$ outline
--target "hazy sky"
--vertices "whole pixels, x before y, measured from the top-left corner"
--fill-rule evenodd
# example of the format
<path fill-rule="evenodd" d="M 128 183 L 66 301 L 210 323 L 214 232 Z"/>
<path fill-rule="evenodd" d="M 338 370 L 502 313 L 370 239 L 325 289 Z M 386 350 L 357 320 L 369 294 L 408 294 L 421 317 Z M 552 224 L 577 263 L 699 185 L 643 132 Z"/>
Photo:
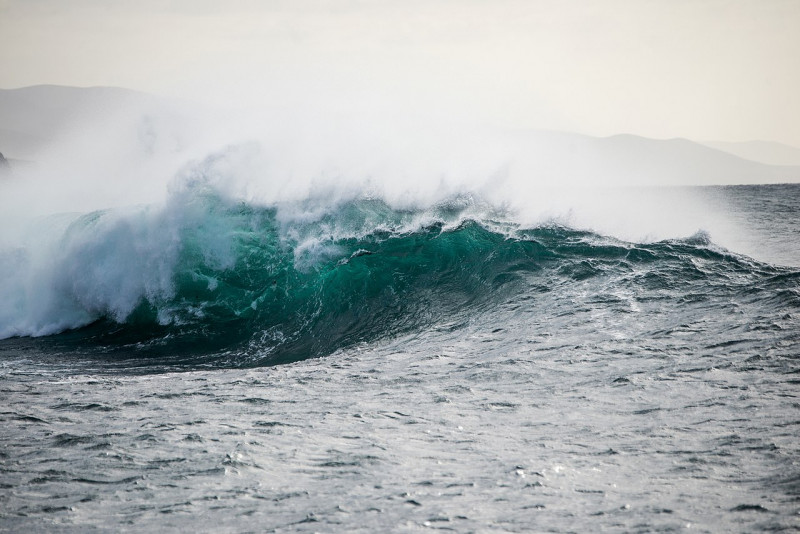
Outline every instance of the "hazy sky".
<path fill-rule="evenodd" d="M 344 114 L 356 109 L 390 107 L 403 113 L 435 113 L 502 127 L 557 129 L 600 135 L 626 132 L 661 138 L 679 136 L 700 140 L 771 140 L 800 145 L 800 0 L 598 0 L 580 1 L 454 0 L 224 1 L 198 0 L 0 0 L 0 87 L 9 88 L 46 83 L 84 86 L 115 85 L 175 96 L 298 107 L 337 108 Z"/>

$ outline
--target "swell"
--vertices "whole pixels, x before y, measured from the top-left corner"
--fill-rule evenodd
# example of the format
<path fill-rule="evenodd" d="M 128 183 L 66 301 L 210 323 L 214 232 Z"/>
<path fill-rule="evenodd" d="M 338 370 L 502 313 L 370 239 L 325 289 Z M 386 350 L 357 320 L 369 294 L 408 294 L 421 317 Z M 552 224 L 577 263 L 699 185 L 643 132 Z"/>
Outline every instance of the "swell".
<path fill-rule="evenodd" d="M 290 215 L 281 207 L 263 207 L 226 200 L 209 190 L 179 196 L 163 209 L 145 208 L 123 212 L 98 212 L 74 218 L 59 237 L 38 253 L 22 250 L 5 256 L 5 281 L 17 275 L 18 286 L 6 283 L 0 329 L 4 337 L 51 335 L 37 345 L 53 353 L 77 354 L 114 361 L 163 362 L 187 366 L 243 367 L 283 363 L 328 354 L 343 347 L 475 318 L 517 295 L 548 291 L 595 278 L 630 288 L 641 299 L 658 298 L 691 285 L 705 297 L 747 298 L 764 289 L 779 308 L 798 308 L 798 273 L 749 260 L 718 248 L 702 232 L 688 239 L 645 244 L 632 244 L 556 225 L 522 229 L 469 197 L 458 197 L 427 210 L 398 210 L 377 199 L 357 198 L 320 211 L 316 205 L 294 206 Z"/>

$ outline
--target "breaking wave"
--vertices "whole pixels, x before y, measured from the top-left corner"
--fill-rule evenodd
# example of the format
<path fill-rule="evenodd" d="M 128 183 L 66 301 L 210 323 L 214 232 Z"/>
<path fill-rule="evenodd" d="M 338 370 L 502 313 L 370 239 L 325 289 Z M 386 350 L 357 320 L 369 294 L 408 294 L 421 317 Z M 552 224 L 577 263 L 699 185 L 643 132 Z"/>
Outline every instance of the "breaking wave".
<path fill-rule="evenodd" d="M 495 222 L 495 231 L 484 222 L 463 217 L 475 204 L 469 199 L 454 199 L 427 212 L 393 210 L 380 199 L 348 200 L 332 212 L 321 213 L 307 201 L 289 220 L 282 209 L 228 201 L 208 189 L 201 188 L 172 201 L 166 208 L 145 207 L 137 210 L 103 211 L 73 217 L 66 224 L 63 216 L 38 223 L 61 235 L 51 243 L 5 254 L 1 336 L 44 336 L 93 325 L 83 332 L 96 341 L 161 346 L 168 338 L 171 349 L 187 343 L 218 349 L 246 346 L 263 354 L 318 355 L 352 342 L 424 326 L 443 314 L 484 301 L 517 277 L 516 272 L 535 270 L 554 253 L 532 239 L 508 237 L 510 226 Z"/>
<path fill-rule="evenodd" d="M 125 358 L 171 358 L 194 365 L 253 366 L 287 362 L 329 354 L 343 347 L 480 317 L 491 324 L 493 308 L 521 295 L 527 295 L 531 306 L 536 306 L 536 295 L 588 280 L 630 289 L 640 299 L 653 299 L 675 287 L 686 293 L 734 297 L 746 295 L 756 287 L 768 287 L 781 306 L 797 307 L 800 300 L 797 272 L 756 262 L 715 246 L 704 231 L 685 239 L 635 244 L 553 223 L 529 227 L 513 222 L 513 217 L 470 195 L 456 195 L 430 206 L 400 209 L 364 192 L 338 199 L 316 198 L 266 205 L 232 199 L 204 180 L 191 180 L 173 192 L 166 204 L 51 217 L 37 221 L 23 245 L 0 254 L 0 338 L 52 336 L 50 342 L 67 350 Z"/>

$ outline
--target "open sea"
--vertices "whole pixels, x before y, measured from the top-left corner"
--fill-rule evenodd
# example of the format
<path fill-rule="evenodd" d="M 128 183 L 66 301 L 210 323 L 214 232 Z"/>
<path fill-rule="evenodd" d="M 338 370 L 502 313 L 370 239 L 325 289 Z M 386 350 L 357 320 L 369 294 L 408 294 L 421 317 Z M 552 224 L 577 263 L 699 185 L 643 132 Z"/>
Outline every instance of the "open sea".
<path fill-rule="evenodd" d="M 528 224 L 467 194 L 425 207 L 399 207 L 364 193 L 325 207 L 310 201 L 292 209 L 231 200 L 200 182 L 170 197 L 165 205 L 61 215 L 38 220 L 26 244 L 0 251 L 0 532 L 755 532 L 800 530 L 800 184 L 691 188 L 690 194 L 727 216 L 743 233 L 720 244 L 711 227 L 667 239 L 632 241 L 555 220 Z"/>

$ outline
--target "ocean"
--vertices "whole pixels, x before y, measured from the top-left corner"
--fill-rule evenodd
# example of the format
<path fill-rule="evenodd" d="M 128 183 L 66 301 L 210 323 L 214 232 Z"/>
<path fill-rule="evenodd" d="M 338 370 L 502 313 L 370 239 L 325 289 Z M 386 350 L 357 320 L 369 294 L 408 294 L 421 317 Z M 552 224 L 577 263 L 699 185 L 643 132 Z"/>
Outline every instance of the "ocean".
<path fill-rule="evenodd" d="M 37 219 L 28 238 L 0 252 L 0 532 L 50 532 L 410 532 L 438 530 L 461 532 L 755 532 L 800 530 L 800 184 L 684 188 L 682 192 L 727 217 L 726 233 L 700 227 L 688 234 L 637 240 L 565 219 L 522 220 L 507 208 L 463 191 L 426 206 L 390 202 L 365 190 L 334 200 L 310 197 L 287 206 L 235 200 L 200 181 L 172 195 L 165 204 L 56 215 Z"/>

